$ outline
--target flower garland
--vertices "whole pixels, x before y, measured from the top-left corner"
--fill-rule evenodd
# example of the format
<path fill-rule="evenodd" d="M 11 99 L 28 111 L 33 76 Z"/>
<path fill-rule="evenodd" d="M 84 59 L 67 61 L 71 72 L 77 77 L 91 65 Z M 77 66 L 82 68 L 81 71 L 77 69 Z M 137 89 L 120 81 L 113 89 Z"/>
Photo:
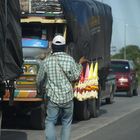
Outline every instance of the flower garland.
<path fill-rule="evenodd" d="M 93 98 L 98 98 L 98 89 L 99 91 L 98 81 L 99 77 L 98 79 L 98 62 L 95 63 L 95 66 L 93 66 L 93 61 L 90 66 L 90 67 L 89 69 L 89 65 L 87 62 L 85 74 L 84 76 L 84 71 L 81 72 L 83 73 L 81 73 L 79 82 L 76 85 L 75 83 L 74 92 L 74 96 L 77 100 L 81 101 Z"/>

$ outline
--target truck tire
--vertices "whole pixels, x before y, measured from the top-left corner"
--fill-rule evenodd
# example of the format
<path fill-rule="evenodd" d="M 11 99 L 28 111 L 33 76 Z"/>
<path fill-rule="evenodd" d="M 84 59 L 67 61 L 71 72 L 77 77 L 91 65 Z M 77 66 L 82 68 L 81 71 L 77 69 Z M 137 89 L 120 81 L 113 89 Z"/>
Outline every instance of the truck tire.
<path fill-rule="evenodd" d="M 86 101 L 79 101 L 75 100 L 74 103 L 74 117 L 75 119 L 80 121 L 83 120 L 88 120 L 90 117 L 90 111 L 88 109 L 88 102 Z"/>
<path fill-rule="evenodd" d="M 99 105 L 97 104 L 98 100 L 94 98 L 95 99 L 90 99 L 89 98 L 88 103 L 90 114 L 90 116 L 95 118 L 99 116 Z"/>
<path fill-rule="evenodd" d="M 114 100 L 114 95 L 115 94 L 111 93 L 109 98 L 104 99 L 106 100 L 106 104 L 112 104 Z"/>
<path fill-rule="evenodd" d="M 41 104 L 40 106 L 36 108 L 31 111 L 31 121 L 30 119 L 31 123 L 31 127 L 34 129 L 39 130 L 44 130 L 45 128 L 45 124 L 46 112 L 46 108 L 44 104 Z"/>
<path fill-rule="evenodd" d="M 106 104 L 112 104 L 114 100 L 115 88 L 114 84 L 113 86 L 112 84 L 112 89 L 110 93 L 110 97 L 108 97 L 104 100 L 106 100 Z"/>

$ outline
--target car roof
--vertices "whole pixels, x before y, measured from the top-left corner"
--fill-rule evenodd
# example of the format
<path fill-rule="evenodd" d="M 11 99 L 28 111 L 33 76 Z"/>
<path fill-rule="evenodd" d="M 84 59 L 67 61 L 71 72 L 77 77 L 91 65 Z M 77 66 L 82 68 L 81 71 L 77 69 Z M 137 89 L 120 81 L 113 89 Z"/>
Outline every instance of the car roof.
<path fill-rule="evenodd" d="M 111 61 L 124 62 L 134 62 L 132 60 L 122 59 L 111 59 Z"/>

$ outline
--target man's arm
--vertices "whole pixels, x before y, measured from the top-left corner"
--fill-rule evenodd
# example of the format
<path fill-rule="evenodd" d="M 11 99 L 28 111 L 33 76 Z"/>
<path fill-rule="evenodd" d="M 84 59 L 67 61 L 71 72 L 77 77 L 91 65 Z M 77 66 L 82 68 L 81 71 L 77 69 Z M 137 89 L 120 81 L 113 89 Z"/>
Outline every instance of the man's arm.
<path fill-rule="evenodd" d="M 76 60 L 73 60 L 73 63 L 71 67 L 71 79 L 70 77 L 71 81 L 75 81 L 79 79 L 82 69 L 82 65 L 83 63 L 88 61 L 89 60 L 85 59 L 85 57 L 81 57 L 79 61 L 79 64 L 74 61 Z"/>
<path fill-rule="evenodd" d="M 41 81 L 44 79 L 45 75 L 45 70 L 44 63 L 43 61 L 40 65 L 38 73 L 36 79 L 37 86 L 39 87 Z"/>

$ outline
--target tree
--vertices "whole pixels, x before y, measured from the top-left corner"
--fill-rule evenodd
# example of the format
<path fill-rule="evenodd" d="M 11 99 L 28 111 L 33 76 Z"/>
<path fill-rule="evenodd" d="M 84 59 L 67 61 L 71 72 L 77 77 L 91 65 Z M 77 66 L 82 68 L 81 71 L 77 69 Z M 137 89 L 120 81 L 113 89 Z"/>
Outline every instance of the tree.
<path fill-rule="evenodd" d="M 134 60 L 132 61 L 137 62 L 139 59 L 140 61 L 140 50 L 139 46 L 133 45 L 129 45 L 125 47 L 120 50 L 120 52 L 112 56 L 112 58 L 119 59 L 123 59 L 124 57 L 124 48 L 126 52 L 126 59 L 130 60 Z"/>

